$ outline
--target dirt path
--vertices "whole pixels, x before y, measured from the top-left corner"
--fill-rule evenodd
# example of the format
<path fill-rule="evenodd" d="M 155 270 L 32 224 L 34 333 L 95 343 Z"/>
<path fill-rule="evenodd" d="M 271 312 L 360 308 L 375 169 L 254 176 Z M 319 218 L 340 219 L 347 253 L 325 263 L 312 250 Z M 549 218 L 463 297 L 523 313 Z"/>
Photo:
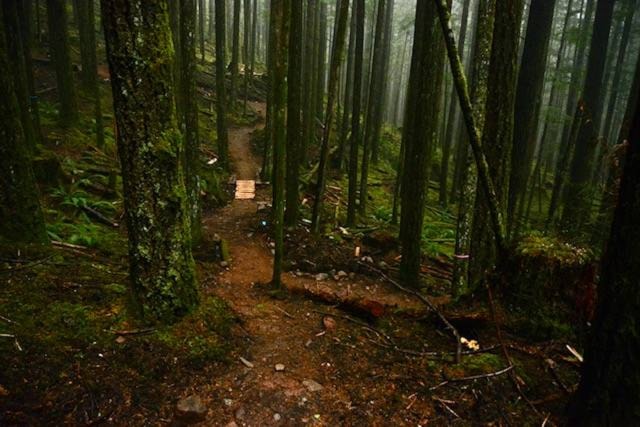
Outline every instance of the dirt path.
<path fill-rule="evenodd" d="M 229 268 L 218 274 L 202 271 L 204 285 L 229 303 L 241 318 L 243 328 L 246 332 L 246 347 L 234 355 L 230 370 L 217 379 L 205 393 L 210 397 L 215 420 L 208 420 L 216 425 L 299 425 L 309 423 L 315 425 L 364 424 L 379 423 L 387 418 L 390 406 L 381 407 L 378 399 L 387 392 L 380 389 L 379 381 L 367 384 L 376 372 L 369 355 L 360 353 L 353 344 L 344 344 L 343 339 L 355 340 L 360 334 L 360 327 L 338 317 L 336 331 L 325 331 L 322 320 L 324 316 L 316 311 L 331 311 L 330 307 L 297 297 L 280 300 L 271 298 L 264 284 L 270 282 L 272 269 L 271 249 L 265 237 L 253 232 L 257 225 L 257 203 L 268 200 L 269 189 L 257 191 L 256 200 L 236 200 L 205 219 L 205 231 L 210 235 L 216 233 L 229 242 L 231 261 Z M 254 179 L 258 170 L 259 161 L 251 151 L 250 136 L 255 127 L 230 130 L 230 156 L 238 179 Z M 319 286 L 314 278 L 285 273 L 284 282 L 299 286 Z M 263 114 L 264 104 L 253 103 L 251 107 Z M 248 368 L 239 360 L 241 356 L 254 366 Z"/>

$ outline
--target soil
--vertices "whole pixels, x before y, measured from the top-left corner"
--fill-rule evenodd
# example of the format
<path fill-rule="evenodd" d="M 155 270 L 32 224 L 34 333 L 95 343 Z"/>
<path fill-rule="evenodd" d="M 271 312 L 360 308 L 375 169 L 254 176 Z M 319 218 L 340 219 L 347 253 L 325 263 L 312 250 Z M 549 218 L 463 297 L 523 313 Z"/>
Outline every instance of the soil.
<path fill-rule="evenodd" d="M 24 349 L 16 350 L 11 340 L 0 341 L 0 361 L 12 371 L 0 373 L 0 425 L 181 425 L 176 416 L 176 405 L 182 398 L 197 396 L 204 406 L 204 419 L 198 415 L 200 425 L 228 426 L 299 425 L 333 426 L 406 425 L 516 425 L 560 423 L 568 394 L 562 390 L 577 383 L 577 371 L 562 342 L 527 345 L 514 337 L 506 336 L 523 390 L 532 404 L 527 404 L 506 375 L 458 381 L 469 376 L 499 371 L 507 366 L 497 350 L 494 329 L 485 322 L 467 322 L 458 326 L 466 338 L 476 340 L 485 351 L 464 357 L 462 364 L 453 364 L 454 343 L 449 332 L 414 297 L 400 292 L 377 275 L 358 271 L 309 273 L 293 268 L 282 277 L 288 293 L 272 289 L 272 245 L 268 235 L 268 212 L 259 208 L 270 201 L 270 187 L 258 185 L 255 200 L 236 200 L 203 216 L 205 241 L 195 254 L 203 299 L 218 297 L 227 303 L 238 319 L 226 344 L 227 353 L 223 361 L 189 364 L 181 354 L 173 354 L 144 335 L 132 335 L 114 344 L 114 335 L 107 330 L 108 347 L 101 339 L 87 347 L 45 347 L 46 341 L 20 337 Z M 23 289 L 16 284 L 46 282 L 41 298 L 98 305 L 104 318 L 117 317 L 104 302 L 102 285 L 126 278 L 126 259 L 113 257 L 108 261 L 88 253 L 93 276 L 77 271 L 76 253 L 67 251 L 56 269 L 34 264 L 22 269 L 0 270 L 14 295 L 4 294 L 0 299 L 1 314 L 9 319 Z M 230 155 L 236 179 L 256 179 L 261 161 L 252 149 L 252 133 L 264 125 L 230 128 Z M 305 242 L 298 231 L 289 233 L 288 257 L 296 260 L 315 246 L 312 238 Z M 231 259 L 226 265 L 212 260 L 208 253 L 217 238 L 227 240 Z M 39 335 L 48 335 L 52 325 L 38 323 Z M 266 105 L 254 102 L 249 105 L 263 117 Z M 446 310 L 447 296 L 431 299 Z M 73 328 L 66 317 L 59 328 Z M 307 246 L 297 254 L 294 243 Z M 343 264 L 366 262 L 356 258 Z M 545 359 L 555 359 L 553 370 Z M 105 322 L 104 331 L 114 326 Z M 321 250 L 332 250 L 325 243 Z"/>

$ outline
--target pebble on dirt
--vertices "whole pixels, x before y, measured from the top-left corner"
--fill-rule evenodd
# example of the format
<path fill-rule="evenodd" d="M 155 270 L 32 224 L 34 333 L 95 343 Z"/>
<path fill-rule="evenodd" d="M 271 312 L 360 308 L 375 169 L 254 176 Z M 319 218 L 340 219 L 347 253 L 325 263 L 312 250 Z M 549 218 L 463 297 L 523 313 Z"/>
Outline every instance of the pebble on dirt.
<path fill-rule="evenodd" d="M 320 391 L 324 388 L 322 385 L 315 381 L 311 379 L 307 379 L 302 382 L 302 384 L 306 387 L 309 392 L 316 392 Z"/>
<path fill-rule="evenodd" d="M 280 372 L 281 372 L 285 370 L 285 365 L 280 363 L 279 363 L 275 365 L 275 371 Z"/>

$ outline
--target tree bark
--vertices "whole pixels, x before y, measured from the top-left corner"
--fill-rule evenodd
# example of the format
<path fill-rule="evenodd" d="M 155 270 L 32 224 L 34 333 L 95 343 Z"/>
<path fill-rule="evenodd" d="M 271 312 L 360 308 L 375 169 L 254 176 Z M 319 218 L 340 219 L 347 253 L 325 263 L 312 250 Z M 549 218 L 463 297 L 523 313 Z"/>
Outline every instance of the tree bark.
<path fill-rule="evenodd" d="M 443 79 L 442 70 L 444 66 L 444 45 L 442 33 L 437 24 L 438 15 L 436 3 L 429 1 L 417 2 L 414 35 L 414 41 L 405 118 L 402 137 L 405 145 L 404 160 L 404 171 L 401 184 L 400 240 L 402 257 L 400 267 L 401 280 L 408 286 L 419 287 L 420 283 L 422 227 L 431 147 L 438 124 L 440 103 L 433 101 L 439 98 Z"/>
<path fill-rule="evenodd" d="M 77 97 L 73 79 L 69 49 L 69 43 L 67 31 L 68 27 L 64 0 L 47 0 L 47 11 L 51 56 L 55 67 L 58 97 L 60 104 L 59 120 L 61 126 L 67 127 L 76 122 L 78 116 Z"/>
<path fill-rule="evenodd" d="M 273 135 L 273 210 L 272 217 L 274 233 L 275 249 L 272 284 L 277 287 L 281 287 L 282 264 L 284 252 L 284 212 L 285 202 L 284 198 L 286 143 L 287 76 L 287 69 L 290 11 L 290 0 L 271 0 L 270 23 L 274 35 L 273 56 L 271 63 L 273 68 L 269 71 L 273 73 L 270 83 L 270 101 L 272 105 L 272 119 L 271 123 Z"/>
<path fill-rule="evenodd" d="M 202 233 L 201 224 L 200 184 L 199 175 L 199 156 L 200 150 L 198 112 L 198 107 L 195 76 L 196 72 L 196 39 L 195 35 L 196 25 L 196 5 L 195 0 L 179 0 L 180 6 L 180 26 L 181 56 L 180 63 L 181 73 L 180 77 L 183 103 L 182 116 L 184 143 L 184 169 L 187 194 L 187 205 L 190 216 L 191 234 L 192 244 L 200 243 Z"/>
<path fill-rule="evenodd" d="M 38 196 L 38 191 L 32 167 L 30 154 L 22 127 L 12 70 L 7 56 L 8 48 L 5 36 L 5 18 L 6 8 L 0 7 L 0 100 L 0 166 L 0 241 L 5 241 L 13 243 L 47 243 L 48 239 Z"/>
<path fill-rule="evenodd" d="M 176 121 L 172 68 L 173 55 L 166 1 L 148 2 L 141 0 L 102 0 L 102 12 L 110 70 L 116 122 L 118 127 L 118 150 L 122 173 L 127 227 L 129 239 L 130 275 L 135 305 L 142 319 L 149 322 L 170 322 L 176 320 L 191 310 L 199 302 L 189 228 L 188 201 L 184 182 L 182 140 Z"/>
<path fill-rule="evenodd" d="M 229 169 L 229 155 L 226 111 L 227 99 L 225 84 L 225 62 L 226 30 L 225 21 L 226 17 L 225 6 L 225 0 L 215 0 L 216 36 L 216 110 L 217 142 L 218 154 L 221 165 L 224 169 Z"/>
<path fill-rule="evenodd" d="M 295 226 L 299 216 L 299 176 L 301 157 L 300 153 L 302 130 L 302 92 L 302 40 L 300 36 L 302 32 L 303 10 L 302 3 L 294 0 L 291 4 L 291 14 L 289 48 L 287 116 L 286 196 L 285 225 L 290 226 Z"/>
<path fill-rule="evenodd" d="M 639 104 L 635 102 L 635 116 L 629 137 L 629 144 L 619 198 L 609 239 L 607 252 L 602 262 L 602 272 L 598 290 L 598 305 L 590 336 L 586 348 L 580 384 L 570 406 L 568 426 L 637 425 L 640 421 L 640 374 L 640 367 L 637 355 L 640 344 L 638 333 L 640 326 L 640 289 L 637 285 L 637 279 L 640 275 L 640 265 L 637 261 L 640 256 L 640 229 L 637 224 L 640 213 L 640 136 Z"/>
<path fill-rule="evenodd" d="M 562 220 L 562 227 L 564 231 L 575 237 L 578 232 L 580 226 L 584 225 L 589 219 L 591 211 L 589 184 L 597 141 L 597 132 L 596 123 L 598 119 L 594 114 L 599 99 L 602 95 L 602 80 L 612 19 L 614 2 L 607 0 L 598 0 L 592 37 L 584 88 L 574 120 L 580 120 L 577 137 L 574 156 L 571 164 L 569 178 L 564 195 L 564 208 Z"/>
<path fill-rule="evenodd" d="M 340 4 L 336 7 L 337 11 L 337 28 L 330 65 L 328 95 L 320 157 L 315 198 L 312 215 L 312 231 L 317 234 L 320 230 L 320 226 L 322 203 L 326 181 L 327 165 L 329 158 L 329 147 L 332 129 L 336 95 L 340 68 L 343 57 L 348 15 L 348 0 L 338 0 Z"/>
<path fill-rule="evenodd" d="M 362 91 L 363 54 L 364 34 L 364 19 L 365 9 L 364 0 L 354 0 L 354 11 L 356 18 L 356 34 L 354 80 L 354 85 L 352 103 L 350 149 L 348 179 L 348 194 L 347 225 L 351 227 L 355 225 L 356 221 L 357 193 L 358 155 L 359 147 L 361 136 L 360 123 Z"/>

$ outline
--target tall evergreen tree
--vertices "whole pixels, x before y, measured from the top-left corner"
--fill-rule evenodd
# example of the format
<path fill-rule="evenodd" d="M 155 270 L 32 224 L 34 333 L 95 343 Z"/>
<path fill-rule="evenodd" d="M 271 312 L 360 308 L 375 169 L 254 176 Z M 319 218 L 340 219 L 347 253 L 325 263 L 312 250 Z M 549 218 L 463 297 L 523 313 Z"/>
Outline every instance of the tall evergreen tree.
<path fill-rule="evenodd" d="M 320 230 L 321 213 L 325 187 L 331 137 L 333 126 L 333 120 L 338 84 L 339 73 L 342 60 L 346 35 L 348 15 L 348 0 L 338 0 L 336 19 L 336 34 L 332 51 L 330 66 L 328 96 L 323 133 L 315 198 L 312 215 L 312 231 L 317 234 Z"/>
<path fill-rule="evenodd" d="M 231 73 L 230 101 L 231 105 L 235 105 L 236 101 L 239 72 L 240 48 L 240 22 L 241 0 L 233 0 L 233 21 L 232 44 L 232 50 L 230 67 Z"/>
<path fill-rule="evenodd" d="M 104 132 L 100 89 L 97 72 L 97 55 L 96 50 L 95 27 L 94 0 L 78 0 L 78 23 L 79 29 L 82 64 L 82 80 L 86 90 L 90 93 L 93 99 L 94 107 L 94 114 L 96 137 L 96 143 L 98 147 L 104 146 Z"/>
<path fill-rule="evenodd" d="M 634 117 L 629 136 L 629 143 L 619 197 L 609 238 L 607 251 L 602 261 L 601 279 L 598 286 L 598 305 L 585 352 L 580 384 L 572 401 L 568 426 L 630 426 L 640 424 L 640 374 L 640 360 L 637 356 L 640 345 L 640 288 L 636 285 L 640 274 L 640 265 L 637 261 L 640 256 L 640 228 L 637 221 L 640 216 L 640 106 L 636 100 Z"/>
<path fill-rule="evenodd" d="M 530 6 L 520 69 L 517 80 L 513 137 L 507 209 L 507 223 L 509 234 L 517 233 L 518 223 L 516 212 L 519 203 L 523 203 L 523 197 L 525 193 L 537 139 L 538 117 L 542 100 L 542 93 L 547 62 L 547 54 L 554 14 L 555 0 L 532 0 Z"/>
<path fill-rule="evenodd" d="M 196 39 L 195 35 L 196 25 L 196 0 L 179 0 L 180 6 L 180 38 L 181 46 L 180 51 L 181 55 L 180 62 L 180 78 L 182 94 L 182 121 L 184 141 L 184 169 L 187 194 L 187 204 L 190 217 L 192 243 L 199 243 L 201 236 L 201 214 L 199 168 L 199 135 L 198 108 L 195 77 L 196 71 Z"/>
<path fill-rule="evenodd" d="M 301 148 L 302 124 L 302 43 L 301 39 L 303 19 L 303 3 L 293 0 L 291 4 L 290 37 L 289 42 L 287 108 L 286 181 L 286 197 L 285 224 L 292 227 L 297 223 L 299 215 L 299 175 L 301 158 L 300 153 Z"/>
<path fill-rule="evenodd" d="M 356 19 L 355 53 L 354 82 L 352 98 L 351 131 L 349 154 L 348 191 L 347 226 L 354 226 L 356 222 L 357 194 L 358 158 L 358 154 L 361 137 L 361 116 L 363 59 L 365 2 L 362 0 L 353 0 L 353 6 Z"/>
<path fill-rule="evenodd" d="M 76 92 L 74 84 L 71 65 L 67 18 L 64 0 L 47 0 L 47 12 L 51 55 L 53 60 L 56 76 L 58 99 L 60 103 L 59 121 L 62 126 L 69 126 L 77 120 L 78 112 Z"/>
<path fill-rule="evenodd" d="M 225 7 L 225 0 L 215 0 L 216 38 L 216 57 L 215 61 L 216 77 L 216 112 L 217 142 L 218 154 L 220 162 L 223 168 L 229 168 L 228 139 L 226 111 L 227 100 L 225 84 L 225 60 L 226 32 L 225 20 L 226 16 Z"/>
<path fill-rule="evenodd" d="M 489 173 L 493 180 L 498 203 L 501 208 L 505 206 L 509 173 L 509 162 L 513 133 L 513 120 L 517 74 L 517 64 L 523 2 L 522 0 L 505 0 L 496 2 L 493 35 L 489 73 L 491 77 L 488 81 L 484 127 L 482 133 L 482 145 L 489 165 Z M 494 265 L 496 260 L 495 230 L 492 230 L 490 221 L 491 215 L 487 194 L 479 185 L 476 198 L 472 230 L 470 261 L 470 285 L 472 289 L 483 281 L 486 271 Z"/>
<path fill-rule="evenodd" d="M 591 204 L 589 186 L 590 178 L 598 136 L 598 128 L 599 118 L 595 116 L 597 104 L 603 92 L 602 82 L 608 42 L 612 19 L 614 2 L 609 0 L 598 0 L 596 10 L 593 35 L 592 36 L 584 88 L 574 120 L 579 120 L 579 124 L 574 156 L 571 164 L 569 180 L 564 193 L 564 207 L 562 221 L 563 229 L 571 233 L 575 233 L 580 225 L 584 225 L 589 220 Z"/>
<path fill-rule="evenodd" d="M 12 76 L 12 72 L 7 56 L 8 48 L 5 36 L 4 14 L 6 10 L 3 6 L 0 10 L 0 100 L 0 166 L 0 241 L 32 243 L 46 243 L 48 239 L 38 196 L 38 192 L 32 167 L 30 154 L 22 127 L 14 82 Z"/>
<path fill-rule="evenodd" d="M 314 145 L 315 141 L 315 105 L 313 95 L 315 86 L 314 81 L 315 73 L 311 71 L 314 69 L 314 47 L 316 43 L 315 31 L 316 19 L 316 13 L 318 0 L 309 0 L 307 4 L 305 26 L 305 41 L 303 71 L 303 117 L 302 138 L 301 157 L 302 163 L 306 163 L 308 147 Z"/>
<path fill-rule="evenodd" d="M 141 0 L 102 0 L 102 9 L 118 136 L 117 141 L 122 174 L 129 247 L 130 270 L 135 306 L 142 318 L 149 322 L 174 321 L 191 310 L 198 303 L 198 297 L 194 263 L 191 251 L 188 206 L 184 178 L 182 156 L 183 142 L 177 123 L 173 93 L 173 52 L 166 0 L 161 0 L 151 3 Z"/>
<path fill-rule="evenodd" d="M 438 17 L 435 2 L 426 1 L 417 3 L 414 34 L 414 42 L 403 132 L 404 150 L 404 170 L 401 186 L 401 206 L 400 239 L 402 250 L 400 272 L 403 282 L 411 286 L 418 287 L 420 283 L 421 249 L 421 241 L 426 190 L 431 148 L 435 132 L 437 128 L 440 104 L 432 101 L 440 94 L 443 77 L 442 72 L 444 65 L 444 43 L 441 30 L 437 21 Z"/>
<path fill-rule="evenodd" d="M 285 162 L 286 154 L 286 127 L 287 95 L 287 69 L 289 34 L 289 26 L 291 9 L 290 0 L 272 0 L 270 14 L 270 25 L 274 34 L 271 54 L 273 67 L 268 71 L 273 74 L 270 79 L 270 94 L 269 101 L 272 105 L 272 119 L 271 123 L 273 136 L 273 208 L 272 219 L 274 227 L 275 254 L 274 259 L 272 284 L 277 287 L 281 286 L 282 263 L 284 254 L 284 210 L 285 206 L 284 191 L 286 168 Z"/>

